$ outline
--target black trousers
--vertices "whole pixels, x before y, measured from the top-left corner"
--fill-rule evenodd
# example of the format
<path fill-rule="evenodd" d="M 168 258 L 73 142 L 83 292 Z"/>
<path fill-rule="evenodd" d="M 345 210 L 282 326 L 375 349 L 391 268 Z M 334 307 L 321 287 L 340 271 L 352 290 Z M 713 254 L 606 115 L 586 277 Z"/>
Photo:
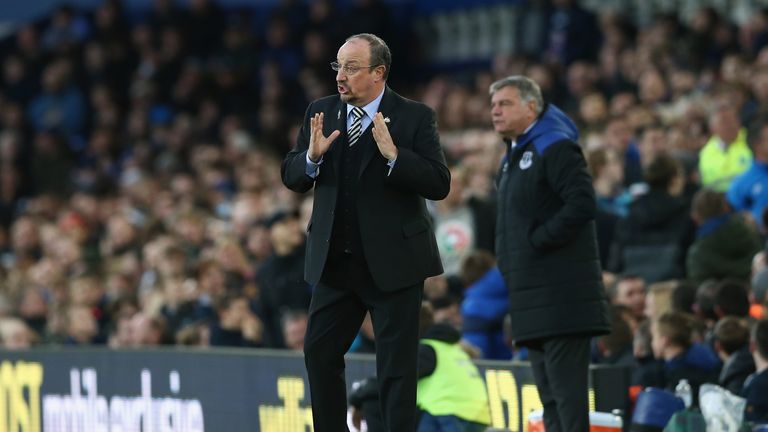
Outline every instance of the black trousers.
<path fill-rule="evenodd" d="M 587 432 L 589 428 L 588 377 L 590 346 L 590 338 L 582 336 L 563 336 L 525 343 L 529 350 L 529 356 L 535 380 L 544 409 L 544 423 L 547 432 Z"/>
<path fill-rule="evenodd" d="M 423 287 L 422 283 L 391 292 L 384 292 L 376 287 L 365 262 L 349 254 L 329 261 L 320 282 L 315 288 L 310 306 L 308 327 L 304 346 L 305 360 L 309 381 L 315 432 L 333 432 L 348 431 L 346 420 L 347 404 L 344 357 L 359 330 L 366 313 L 370 311 L 374 330 L 381 411 L 386 429 L 391 432 L 410 432 L 416 429 L 416 406 L 418 322 Z"/>

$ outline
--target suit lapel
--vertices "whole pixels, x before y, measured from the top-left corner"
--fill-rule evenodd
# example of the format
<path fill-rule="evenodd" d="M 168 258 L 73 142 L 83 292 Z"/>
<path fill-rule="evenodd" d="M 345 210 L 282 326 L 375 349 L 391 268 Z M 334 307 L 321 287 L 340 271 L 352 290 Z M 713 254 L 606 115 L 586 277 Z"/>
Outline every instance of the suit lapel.
<path fill-rule="evenodd" d="M 340 168 L 341 152 L 342 146 L 347 145 L 347 124 L 346 120 L 347 116 L 347 105 L 339 98 L 338 102 L 330 113 L 327 113 L 327 116 L 332 119 L 334 127 L 330 128 L 329 134 L 334 130 L 339 130 L 342 134 L 331 144 L 330 153 L 333 164 L 333 168 L 337 175 L 338 176 Z"/>
<path fill-rule="evenodd" d="M 375 126 L 372 123 L 366 130 L 359 140 L 358 144 L 365 144 L 362 149 L 362 156 L 358 176 L 359 178 L 367 166 L 375 155 L 379 153 L 378 147 L 372 135 L 371 129 Z M 397 95 L 387 86 L 385 89 L 378 111 L 382 113 L 385 118 L 390 118 L 391 122 L 394 115 L 394 107 L 396 104 Z"/>

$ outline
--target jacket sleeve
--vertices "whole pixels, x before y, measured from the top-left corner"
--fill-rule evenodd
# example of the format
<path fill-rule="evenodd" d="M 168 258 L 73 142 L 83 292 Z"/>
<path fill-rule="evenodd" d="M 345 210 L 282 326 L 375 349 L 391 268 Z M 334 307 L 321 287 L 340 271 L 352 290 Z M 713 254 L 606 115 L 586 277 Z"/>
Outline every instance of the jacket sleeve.
<path fill-rule="evenodd" d="M 430 346 L 425 344 L 420 344 L 418 352 L 418 380 L 429 376 L 435 372 L 437 362 L 435 349 Z"/>
<path fill-rule="evenodd" d="M 297 143 L 294 149 L 288 153 L 282 163 L 281 170 L 281 175 L 284 185 L 295 192 L 303 193 L 308 191 L 313 187 L 315 179 L 307 175 L 306 170 L 307 166 L 306 159 L 310 138 L 310 128 L 309 124 L 313 106 L 315 104 L 310 104 L 306 111 L 302 125 L 297 138 Z"/>
<path fill-rule="evenodd" d="M 422 118 L 419 120 L 412 149 L 398 146 L 398 155 L 395 165 L 387 179 L 387 183 L 405 191 L 414 192 L 426 199 L 435 200 L 441 200 L 447 196 L 450 186 L 450 175 L 437 132 L 435 114 L 433 110 L 427 108 L 423 110 Z"/>
<path fill-rule="evenodd" d="M 741 178 L 737 178 L 726 192 L 726 197 L 728 202 L 735 211 L 742 211 L 749 210 L 751 206 L 749 193 L 744 186 L 745 182 Z"/>
<path fill-rule="evenodd" d="M 561 208 L 547 220 L 542 221 L 533 227 L 530 238 L 531 244 L 536 250 L 543 251 L 550 250 L 566 244 L 574 238 L 584 225 L 595 218 L 596 212 L 596 200 L 591 178 L 586 169 L 586 163 L 580 148 L 574 142 L 561 142 L 553 145 L 545 151 L 544 166 L 547 183 L 563 202 Z"/>
<path fill-rule="evenodd" d="M 376 377 L 369 377 L 353 383 L 351 392 L 349 396 L 349 405 L 353 406 L 356 408 L 360 409 L 365 401 L 374 401 L 378 399 L 379 395 L 379 387 Z"/>

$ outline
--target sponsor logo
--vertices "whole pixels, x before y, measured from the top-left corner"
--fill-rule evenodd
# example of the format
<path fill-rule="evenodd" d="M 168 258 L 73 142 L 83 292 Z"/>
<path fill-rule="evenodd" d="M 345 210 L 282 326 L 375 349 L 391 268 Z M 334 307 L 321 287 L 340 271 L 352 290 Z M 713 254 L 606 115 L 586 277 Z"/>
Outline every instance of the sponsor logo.
<path fill-rule="evenodd" d="M 42 363 L 17 361 L 15 364 L 9 361 L 3 361 L 0 365 L 0 432 L 41 432 L 40 394 L 44 373 Z"/>
<path fill-rule="evenodd" d="M 528 426 L 528 417 L 531 412 L 543 409 L 536 385 L 518 383 L 512 372 L 508 370 L 496 370 L 488 369 L 485 373 L 485 378 L 489 400 L 492 427 L 517 432 L 527 432 Z M 595 394 L 593 389 L 589 389 L 589 412 L 595 412 Z M 522 423 L 522 429 L 519 428 Z"/>
<path fill-rule="evenodd" d="M 259 406 L 260 431 L 265 432 L 299 432 L 312 431 L 313 427 L 312 412 L 310 407 L 304 407 L 299 404 L 305 398 L 305 385 L 304 380 L 300 377 L 280 377 L 277 381 L 277 393 L 283 405 L 274 406 L 266 405 Z"/>
<path fill-rule="evenodd" d="M 114 395 L 108 398 L 98 393 L 97 370 L 90 368 L 70 370 L 70 393 L 65 395 L 45 394 L 42 399 L 44 432 L 125 432 L 134 431 L 157 432 L 204 432 L 204 419 L 202 405 L 198 399 L 182 399 L 170 397 L 152 397 L 152 373 L 146 369 L 141 370 L 141 394 L 136 396 L 124 396 Z M 170 371 L 169 378 L 171 393 L 178 394 L 180 387 L 180 378 L 177 371 Z"/>
<path fill-rule="evenodd" d="M 70 370 L 70 393 L 65 395 L 51 394 L 41 394 L 44 374 L 42 363 L 20 361 L 16 362 L 4 361 L 0 365 L 0 432 L 125 432 L 134 431 L 157 432 L 204 432 L 204 421 L 202 405 L 198 400 L 152 396 L 152 375 L 147 369 L 141 371 L 141 396 L 106 396 L 98 394 L 98 378 L 96 370 L 91 368 Z M 179 373 L 173 370 L 169 375 L 171 392 L 177 395 L 180 387 Z"/>

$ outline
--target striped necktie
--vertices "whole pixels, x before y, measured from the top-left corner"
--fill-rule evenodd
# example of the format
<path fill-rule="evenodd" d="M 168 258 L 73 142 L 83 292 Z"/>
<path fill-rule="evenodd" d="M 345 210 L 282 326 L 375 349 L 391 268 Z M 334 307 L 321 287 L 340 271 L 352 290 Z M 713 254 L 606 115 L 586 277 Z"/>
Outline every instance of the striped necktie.
<path fill-rule="evenodd" d="M 354 145 L 360 137 L 362 133 L 362 119 L 364 112 L 362 108 L 358 107 L 354 107 L 352 111 L 353 119 L 352 124 L 348 132 L 348 140 L 349 146 Z"/>

